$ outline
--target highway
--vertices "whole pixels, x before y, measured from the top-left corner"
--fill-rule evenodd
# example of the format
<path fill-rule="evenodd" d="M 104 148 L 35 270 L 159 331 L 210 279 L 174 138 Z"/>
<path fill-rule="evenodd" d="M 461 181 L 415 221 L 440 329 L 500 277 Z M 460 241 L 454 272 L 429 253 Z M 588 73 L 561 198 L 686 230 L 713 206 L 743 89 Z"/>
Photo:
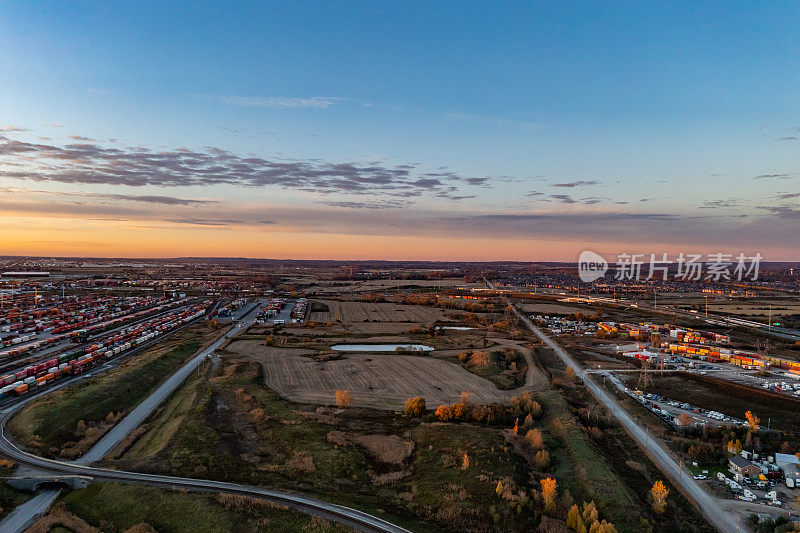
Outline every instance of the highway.
<path fill-rule="evenodd" d="M 558 355 L 565 365 L 572 367 L 578 376 L 597 399 L 610 410 L 628 432 L 648 454 L 652 461 L 677 485 L 696 502 L 701 510 L 711 523 L 721 532 L 728 533 L 748 530 L 719 505 L 719 501 L 705 490 L 688 472 L 684 472 L 682 465 L 657 439 L 649 437 L 649 433 L 638 424 L 631 415 L 626 412 L 610 394 L 593 379 L 592 375 L 568 354 L 566 350 L 539 329 L 514 305 L 513 310 L 517 317 L 525 323 L 527 327 Z M 487 282 L 490 288 L 496 289 L 491 282 Z"/>
<path fill-rule="evenodd" d="M 15 460 L 20 465 L 55 474 L 73 474 L 89 476 L 96 480 L 140 484 L 172 489 L 179 488 L 196 491 L 231 493 L 267 499 L 298 511 L 328 519 L 360 531 L 371 532 L 408 533 L 405 529 L 386 521 L 358 510 L 333 504 L 298 494 L 224 482 L 103 469 L 88 466 L 91 462 L 101 459 L 142 422 L 178 387 L 199 364 L 224 342 L 252 325 L 259 308 L 257 304 L 224 335 L 196 356 L 174 374 L 90 449 L 83 457 L 73 462 L 53 460 L 36 456 L 18 448 L 6 434 L 6 423 L 17 410 L 37 396 L 33 396 L 6 409 L 0 415 L 0 453 Z M 37 517 L 43 514 L 58 494 L 58 489 L 47 489 L 32 499 L 27 506 L 21 506 L 0 524 L 0 531 L 21 531 Z M 53 388 L 42 393 L 50 392 Z"/>
<path fill-rule="evenodd" d="M 515 307 L 514 312 L 526 325 L 533 332 L 560 357 L 565 364 L 572 367 L 597 399 L 606 406 L 647 453 L 653 462 L 690 496 L 697 504 L 712 524 L 724 533 L 744 530 L 738 522 L 720 506 L 718 500 L 706 491 L 689 473 L 684 471 L 681 462 L 673 457 L 671 453 L 655 438 L 650 438 L 648 432 L 640 427 L 633 417 L 627 413 L 609 393 L 593 380 L 591 374 L 580 365 L 558 344 L 546 335 Z"/>

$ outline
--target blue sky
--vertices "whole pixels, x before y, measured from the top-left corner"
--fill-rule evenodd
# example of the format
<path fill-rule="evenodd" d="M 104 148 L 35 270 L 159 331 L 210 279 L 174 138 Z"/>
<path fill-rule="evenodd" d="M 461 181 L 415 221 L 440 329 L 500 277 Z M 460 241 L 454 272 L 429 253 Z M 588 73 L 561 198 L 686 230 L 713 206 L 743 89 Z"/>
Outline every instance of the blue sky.
<path fill-rule="evenodd" d="M 215 200 L 216 224 L 196 224 L 195 230 L 224 243 L 225 231 L 253 235 L 267 231 L 308 234 L 311 230 L 282 211 L 293 207 L 338 219 L 330 230 L 343 238 L 364 235 L 364 225 L 379 209 L 387 227 L 369 229 L 387 239 L 415 236 L 442 240 L 467 238 L 437 221 L 458 219 L 486 239 L 499 234 L 514 240 L 498 248 L 499 259 L 567 259 L 587 244 L 587 220 L 601 220 L 608 232 L 589 238 L 607 253 L 630 251 L 630 247 L 746 251 L 761 245 L 777 259 L 796 259 L 796 242 L 787 242 L 800 219 L 798 178 L 800 7 L 797 3 L 549 2 L 487 3 L 359 2 L 150 3 L 26 2 L 0 6 L 0 127 L 5 138 L 51 148 L 0 151 L 0 185 L 6 189 L 8 228 L 26 216 L 44 218 L 47 202 L 70 217 L 104 217 L 98 205 L 82 213 L 75 205 L 74 194 L 106 194 L 131 207 L 130 221 L 175 225 L 160 203 L 121 198 L 135 196 Z M 313 161 L 373 169 L 366 188 L 291 184 L 298 174 L 241 184 L 229 179 L 204 184 L 146 179 L 164 169 L 137 168 L 144 178 L 131 186 L 109 179 L 74 177 L 99 161 L 91 158 L 78 168 L 68 157 L 52 159 L 52 149 L 78 143 L 129 150 L 221 149 L 238 157 L 307 163 Z M 413 167 L 408 181 L 439 180 L 392 188 L 374 176 L 376 168 Z M 251 225 L 259 209 L 282 214 L 268 229 Z M 207 209 L 187 204 L 182 220 L 207 220 Z M 425 258 L 425 249 L 397 247 L 397 258 Z M 637 236 L 631 230 L 631 217 L 650 217 Z M 410 211 L 431 224 L 421 229 L 403 218 Z M 368 257 L 350 242 L 346 257 Z M 564 218 L 559 223 L 541 224 L 542 216 Z M 252 255 L 280 253 L 278 249 L 252 250 Z M 357 182 L 365 176 L 345 174 L 338 178 Z M 66 236 L 53 254 L 70 247 Z M 102 251 L 102 233 L 97 233 L 96 249 Z"/>

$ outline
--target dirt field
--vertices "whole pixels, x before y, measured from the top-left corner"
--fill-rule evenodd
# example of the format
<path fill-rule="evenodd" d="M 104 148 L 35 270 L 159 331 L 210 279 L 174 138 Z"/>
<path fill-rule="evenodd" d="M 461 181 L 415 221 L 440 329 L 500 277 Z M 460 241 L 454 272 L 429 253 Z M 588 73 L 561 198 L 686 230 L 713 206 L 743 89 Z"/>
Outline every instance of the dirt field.
<path fill-rule="evenodd" d="M 564 305 L 545 303 L 524 303 L 518 305 L 522 310 L 527 313 L 552 314 L 564 314 L 568 315 L 582 311 L 581 309 Z"/>
<path fill-rule="evenodd" d="M 512 391 L 499 390 L 489 381 L 467 371 L 458 365 L 433 358 L 403 355 L 349 354 L 345 359 L 321 362 L 298 355 L 304 351 L 267 347 L 258 341 L 238 341 L 227 348 L 231 352 L 247 356 L 261 363 L 264 369 L 265 383 L 282 396 L 292 401 L 325 404 L 334 404 L 336 390 L 350 390 L 355 405 L 383 409 L 402 409 L 407 399 L 414 396 L 425 397 L 428 408 L 459 401 L 461 391 L 470 391 L 474 403 L 506 402 L 511 396 L 525 390 L 537 390 L 547 386 L 547 380 L 539 378 L 538 373 L 528 381 L 526 386 Z"/>
<path fill-rule="evenodd" d="M 383 322 L 393 322 L 416 323 L 424 326 L 429 325 L 439 320 L 447 320 L 442 309 L 423 306 L 388 303 L 342 302 L 330 300 L 318 300 L 329 307 L 329 312 L 311 312 L 307 321 L 325 323 L 339 320 L 344 323 Z"/>

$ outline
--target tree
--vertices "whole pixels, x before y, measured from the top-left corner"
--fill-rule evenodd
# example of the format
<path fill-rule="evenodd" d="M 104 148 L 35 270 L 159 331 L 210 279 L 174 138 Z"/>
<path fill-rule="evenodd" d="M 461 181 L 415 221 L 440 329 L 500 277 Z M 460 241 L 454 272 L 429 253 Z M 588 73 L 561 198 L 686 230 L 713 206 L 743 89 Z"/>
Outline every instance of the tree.
<path fill-rule="evenodd" d="M 533 429 L 526 432 L 525 439 L 528 443 L 533 449 L 542 449 L 544 446 L 542 432 L 538 429 Z"/>
<path fill-rule="evenodd" d="M 569 365 L 566 369 L 565 374 L 565 378 L 570 382 L 574 381 L 576 374 L 575 375 L 575 370 L 570 366 Z"/>
<path fill-rule="evenodd" d="M 692 417 L 686 413 L 681 413 L 679 417 L 678 418 L 679 424 L 680 422 L 681 427 L 685 428 L 690 426 L 693 425 L 694 421 L 693 417 Z"/>
<path fill-rule="evenodd" d="M 351 406 L 352 402 L 352 398 L 349 390 L 336 390 L 335 394 L 337 406 L 340 408 L 347 408 Z"/>
<path fill-rule="evenodd" d="M 571 529 L 577 532 L 585 532 L 586 528 L 581 515 L 579 508 L 577 504 L 573 504 L 568 513 L 566 522 L 566 526 Z"/>
<path fill-rule="evenodd" d="M 550 462 L 550 453 L 546 450 L 541 450 L 536 453 L 535 460 L 536 466 L 541 470 L 543 470 L 549 466 Z"/>
<path fill-rule="evenodd" d="M 462 404 L 469 406 L 471 403 L 471 393 L 468 391 L 462 391 L 460 394 L 460 399 Z"/>
<path fill-rule="evenodd" d="M 519 429 L 519 419 L 518 417 L 515 419 L 515 423 L 512 431 L 515 436 L 518 435 Z"/>
<path fill-rule="evenodd" d="M 415 417 L 419 417 L 423 415 L 426 411 L 426 400 L 419 396 L 408 399 L 405 405 L 405 410 L 404 412 L 406 416 Z"/>
<path fill-rule="evenodd" d="M 462 469 L 466 470 L 469 467 L 470 463 L 468 455 L 465 451 L 463 455 L 462 465 Z"/>
<path fill-rule="evenodd" d="M 760 420 L 754 413 L 748 410 L 745 414 L 746 419 L 749 431 L 751 432 L 757 432 L 759 428 L 759 424 Z"/>
<path fill-rule="evenodd" d="M 556 509 L 557 484 L 556 480 L 549 477 L 541 480 L 542 491 L 542 495 L 545 505 L 545 511 L 553 513 Z"/>
<path fill-rule="evenodd" d="M 584 522 L 590 525 L 598 520 L 599 515 L 594 501 L 588 502 L 590 503 L 584 502 L 583 504 L 582 517 Z"/>
<path fill-rule="evenodd" d="M 669 493 L 669 490 L 661 480 L 656 481 L 651 490 L 652 500 L 652 506 L 654 511 L 659 514 L 663 513 L 665 511 L 667 503 L 667 497 Z"/>
<path fill-rule="evenodd" d="M 737 455 L 741 454 L 742 450 L 742 443 L 738 438 L 736 441 L 730 440 L 727 444 L 727 450 L 729 454 Z"/>
<path fill-rule="evenodd" d="M 435 415 L 438 420 L 443 421 L 450 421 L 453 417 L 453 411 L 450 405 L 442 405 L 435 411 Z"/>

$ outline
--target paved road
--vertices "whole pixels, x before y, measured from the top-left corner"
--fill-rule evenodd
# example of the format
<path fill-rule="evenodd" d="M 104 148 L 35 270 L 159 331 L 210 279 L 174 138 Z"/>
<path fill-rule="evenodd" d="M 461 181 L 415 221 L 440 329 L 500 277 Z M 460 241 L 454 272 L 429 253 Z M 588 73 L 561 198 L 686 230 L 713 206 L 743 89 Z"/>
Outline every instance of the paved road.
<path fill-rule="evenodd" d="M 55 488 L 44 490 L 26 502 L 19 506 L 0 523 L 0 531 L 5 532 L 14 533 L 23 531 L 33 524 L 33 522 L 46 512 L 50 506 L 61 493 L 61 489 Z"/>
<path fill-rule="evenodd" d="M 720 506 L 718 500 L 707 492 L 691 475 L 683 471 L 682 464 L 659 442 L 648 434 L 617 402 L 608 392 L 595 382 L 591 375 L 558 344 L 545 334 L 514 306 L 513 311 L 525 324 L 535 334 L 559 356 L 565 364 L 572 367 L 595 397 L 609 409 L 639 444 L 645 450 L 656 465 L 697 502 L 701 510 L 715 527 L 724 533 L 748 530 L 735 519 Z M 490 288 L 494 289 L 493 284 L 489 283 Z"/>
<path fill-rule="evenodd" d="M 110 452 L 126 437 L 154 412 L 159 405 L 169 397 L 202 362 L 206 358 L 228 339 L 245 330 L 253 323 L 260 306 L 256 305 L 251 308 L 246 316 L 237 320 L 229 331 L 197 355 L 166 380 L 163 384 L 108 432 L 85 454 L 74 462 L 78 464 L 88 465 L 101 459 Z"/>

